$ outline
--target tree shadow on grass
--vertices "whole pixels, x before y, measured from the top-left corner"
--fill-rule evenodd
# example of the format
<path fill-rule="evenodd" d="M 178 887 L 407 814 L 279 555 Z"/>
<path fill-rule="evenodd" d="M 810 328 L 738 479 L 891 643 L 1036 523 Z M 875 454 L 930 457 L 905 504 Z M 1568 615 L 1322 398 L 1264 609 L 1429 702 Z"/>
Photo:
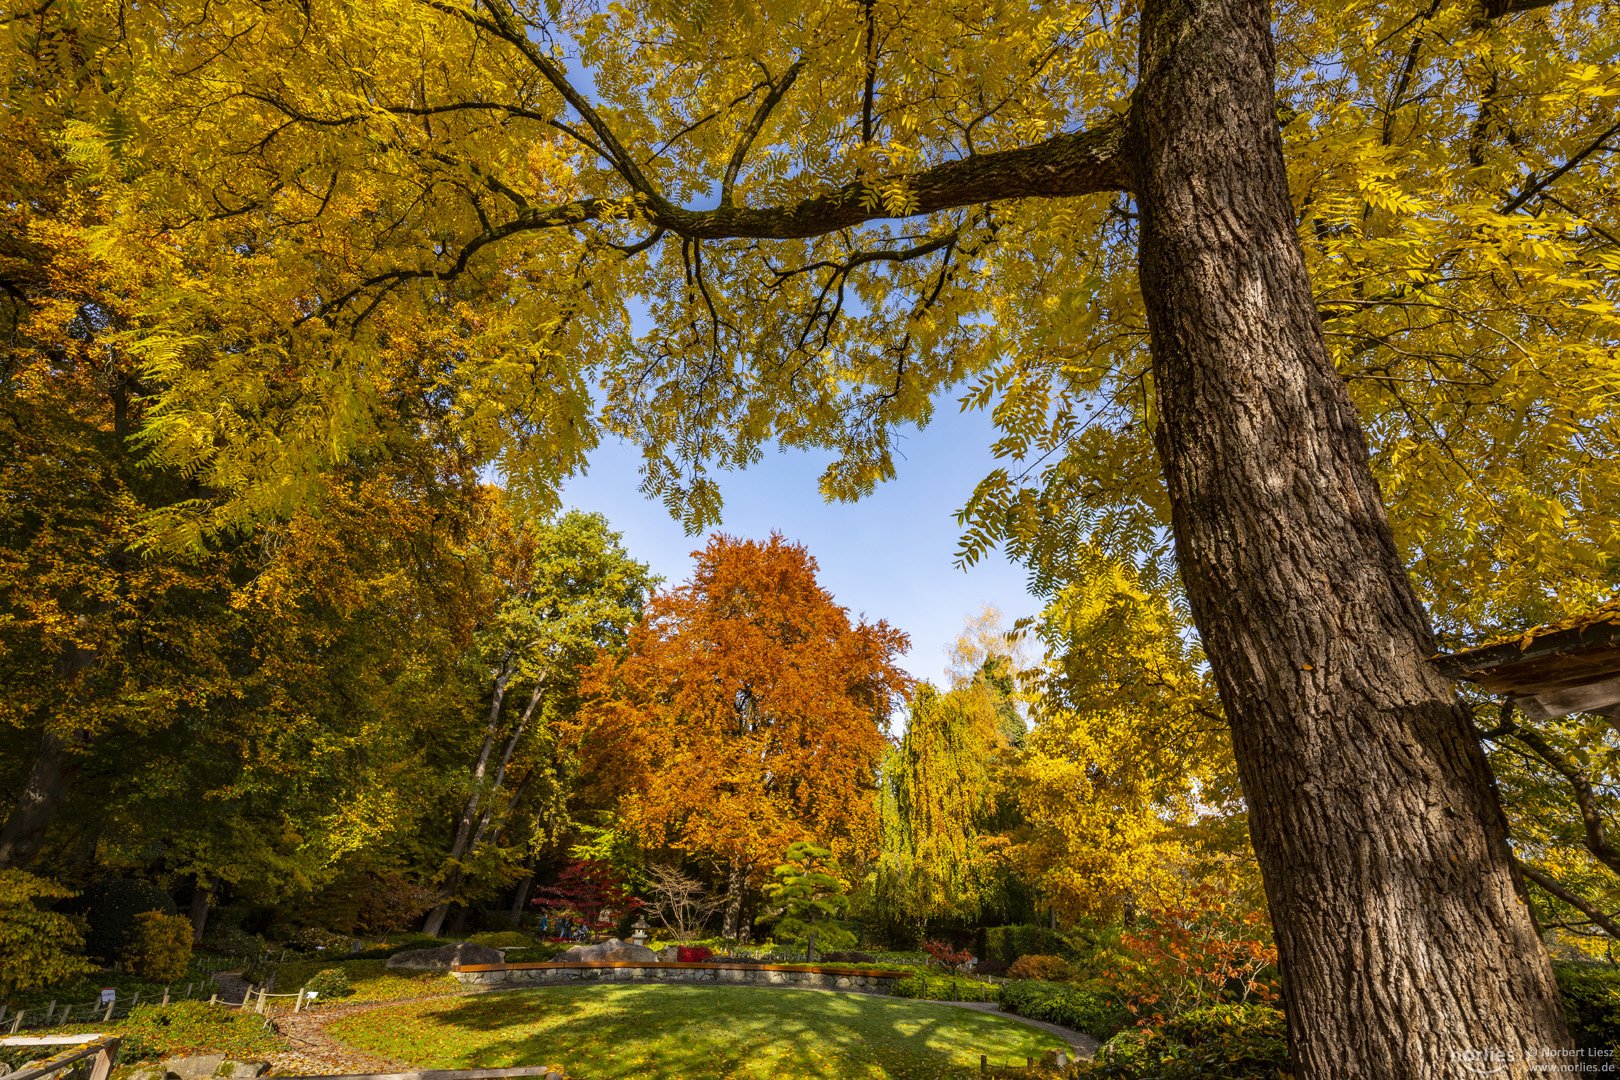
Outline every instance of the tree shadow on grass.
<path fill-rule="evenodd" d="M 502 1067 L 558 1063 L 581 1080 L 617 1080 L 647 1076 L 673 1078 L 859 1077 L 910 1080 L 977 1075 L 980 1052 L 996 1063 L 1018 1062 L 1064 1045 L 1045 1033 L 990 1015 L 943 1005 L 873 996 L 771 988 L 734 988 L 646 984 L 610 984 L 527 989 L 405 1007 L 419 1020 L 407 1026 L 431 1038 L 387 1045 L 396 1056 L 408 1057 L 411 1043 L 429 1056 L 417 1063 L 433 1067 Z M 382 1051 L 386 1015 L 371 1013 L 357 1043 Z"/>

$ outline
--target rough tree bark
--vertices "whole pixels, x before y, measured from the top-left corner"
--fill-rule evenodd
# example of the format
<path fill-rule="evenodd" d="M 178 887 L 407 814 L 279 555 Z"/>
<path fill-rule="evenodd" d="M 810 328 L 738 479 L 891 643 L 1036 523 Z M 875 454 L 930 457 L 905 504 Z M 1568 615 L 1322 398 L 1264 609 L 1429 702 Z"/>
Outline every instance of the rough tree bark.
<path fill-rule="evenodd" d="M 0 832 L 0 869 L 23 867 L 30 863 L 38 853 L 83 761 L 66 739 L 48 729 L 43 735 L 28 776 Z"/>
<path fill-rule="evenodd" d="M 743 934 L 742 918 L 749 865 L 739 856 L 734 858 L 728 863 L 727 886 L 723 911 L 722 936 L 730 940 L 742 940 Z"/>
<path fill-rule="evenodd" d="M 1327 352 L 1295 229 L 1276 117 L 1268 5 L 1256 0 L 1148 0 L 1143 15 L 1139 78 L 1125 147 L 1142 216 L 1139 273 L 1149 319 L 1158 410 L 1157 443 L 1168 487 L 1180 570 L 1227 711 L 1280 950 L 1296 1062 L 1305 1077 L 1385 1079 L 1450 1076 L 1483 1055 L 1496 1075 L 1526 1076 L 1539 1053 L 1569 1046 L 1548 961 L 1515 874 L 1494 786 L 1468 717 L 1425 658 L 1433 652 L 1432 632 L 1393 542 L 1356 412 Z"/>
<path fill-rule="evenodd" d="M 193 946 L 202 944 L 205 933 L 207 921 L 212 908 L 212 889 L 207 879 L 199 875 L 194 878 L 194 886 L 188 910 L 188 917 L 193 929 L 192 938 Z"/>

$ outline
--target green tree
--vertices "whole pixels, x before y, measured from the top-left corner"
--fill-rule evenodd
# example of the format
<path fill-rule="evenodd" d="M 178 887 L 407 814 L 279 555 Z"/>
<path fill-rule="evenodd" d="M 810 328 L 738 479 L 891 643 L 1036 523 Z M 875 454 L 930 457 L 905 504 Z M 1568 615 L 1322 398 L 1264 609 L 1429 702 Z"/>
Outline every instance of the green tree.
<path fill-rule="evenodd" d="M 553 520 L 528 520 L 500 501 L 477 550 L 488 566 L 490 615 L 475 636 L 480 711 L 484 717 L 476 754 L 459 788 L 463 797 L 440 878 L 445 899 L 427 915 L 423 931 L 437 934 L 471 869 L 499 880 L 508 874 L 509 856 L 489 865 L 488 858 L 500 854 L 490 842 L 512 821 L 513 812 L 524 799 L 549 801 L 549 813 L 559 814 L 564 796 L 554 730 L 577 710 L 581 675 L 602 654 L 622 647 L 654 581 L 647 566 L 631 558 L 601 515 L 571 512 Z"/>
<path fill-rule="evenodd" d="M 846 920 L 850 904 L 847 884 L 831 851 L 807 841 L 796 841 L 787 850 L 783 863 L 772 870 L 774 883 L 766 888 L 766 898 L 776 908 L 760 921 L 775 917 L 772 936 L 778 942 L 804 946 L 809 959 L 813 960 L 818 946 L 823 952 L 850 949 L 856 944 L 856 938 Z"/>

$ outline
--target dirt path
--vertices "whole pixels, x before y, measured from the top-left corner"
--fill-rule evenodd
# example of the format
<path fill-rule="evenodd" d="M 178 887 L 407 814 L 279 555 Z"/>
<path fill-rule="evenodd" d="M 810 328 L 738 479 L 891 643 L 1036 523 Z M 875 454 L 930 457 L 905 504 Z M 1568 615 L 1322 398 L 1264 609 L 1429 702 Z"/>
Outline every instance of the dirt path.
<path fill-rule="evenodd" d="M 383 1001 L 322 1008 L 305 1012 L 280 1014 L 272 1018 L 272 1025 L 292 1046 L 272 1057 L 270 1074 L 274 1076 L 300 1076 L 406 1072 L 418 1067 L 367 1053 L 337 1041 L 326 1033 L 325 1026 L 335 1020 L 373 1009 L 401 1005 L 403 1001 Z"/>
<path fill-rule="evenodd" d="M 245 1001 L 250 985 L 242 976 L 241 971 L 226 971 L 213 974 L 213 980 L 216 986 L 220 1001 L 236 1005 Z"/>

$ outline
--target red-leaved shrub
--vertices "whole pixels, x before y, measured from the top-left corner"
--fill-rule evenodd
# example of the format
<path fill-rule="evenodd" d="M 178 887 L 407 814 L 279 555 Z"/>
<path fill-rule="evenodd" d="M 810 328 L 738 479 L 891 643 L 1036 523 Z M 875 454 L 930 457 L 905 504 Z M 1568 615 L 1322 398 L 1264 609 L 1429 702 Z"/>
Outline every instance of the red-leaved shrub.
<path fill-rule="evenodd" d="M 705 946 L 677 946 L 677 961 L 683 963 L 702 963 L 708 961 L 713 955 L 712 950 Z"/>

